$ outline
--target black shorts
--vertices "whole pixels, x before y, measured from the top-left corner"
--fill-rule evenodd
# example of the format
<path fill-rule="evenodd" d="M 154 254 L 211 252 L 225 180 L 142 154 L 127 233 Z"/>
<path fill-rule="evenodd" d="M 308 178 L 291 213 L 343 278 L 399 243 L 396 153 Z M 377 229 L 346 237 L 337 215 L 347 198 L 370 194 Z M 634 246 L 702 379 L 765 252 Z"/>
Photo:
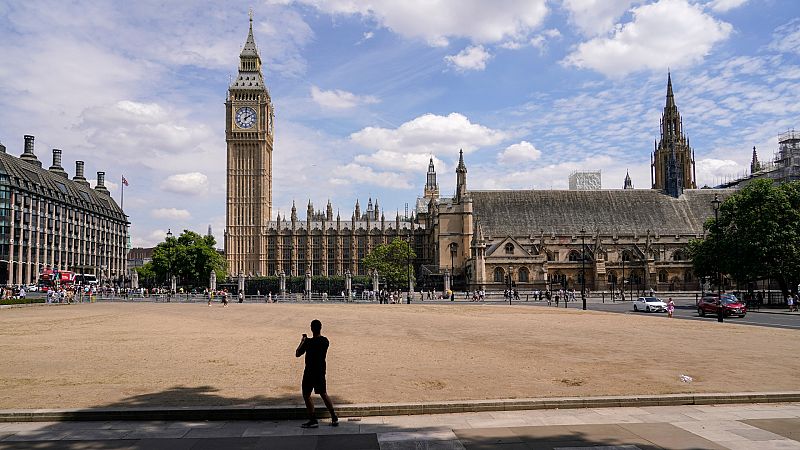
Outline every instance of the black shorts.
<path fill-rule="evenodd" d="M 324 373 L 304 373 L 302 381 L 302 391 L 303 395 L 310 395 L 312 391 L 318 394 L 326 394 L 326 379 Z"/>

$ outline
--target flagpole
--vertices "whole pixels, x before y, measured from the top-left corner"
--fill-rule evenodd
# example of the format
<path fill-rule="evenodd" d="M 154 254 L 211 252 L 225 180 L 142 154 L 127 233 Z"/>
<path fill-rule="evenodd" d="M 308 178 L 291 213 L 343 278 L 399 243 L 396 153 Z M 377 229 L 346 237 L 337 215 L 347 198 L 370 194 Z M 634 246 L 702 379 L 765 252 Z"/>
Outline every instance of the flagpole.
<path fill-rule="evenodd" d="M 124 175 L 122 175 L 121 190 L 121 201 L 120 206 L 123 211 L 124 211 L 124 185 L 125 187 L 124 179 Z"/>

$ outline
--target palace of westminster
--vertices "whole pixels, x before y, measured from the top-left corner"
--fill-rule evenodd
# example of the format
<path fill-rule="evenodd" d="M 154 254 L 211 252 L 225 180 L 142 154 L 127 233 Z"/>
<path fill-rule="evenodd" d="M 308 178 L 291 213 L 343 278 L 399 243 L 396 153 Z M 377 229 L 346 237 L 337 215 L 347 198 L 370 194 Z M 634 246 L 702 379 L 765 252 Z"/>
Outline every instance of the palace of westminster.
<path fill-rule="evenodd" d="M 263 78 L 261 61 L 253 35 L 251 18 L 249 34 L 240 55 L 239 73 L 229 88 L 226 103 L 227 181 L 224 250 L 230 276 L 268 276 L 282 273 L 288 276 L 317 276 L 368 275 L 363 260 L 375 247 L 399 238 L 410 243 L 416 255 L 413 265 L 418 288 L 440 288 L 444 273 L 452 275 L 454 289 L 502 289 L 510 276 L 518 288 L 579 287 L 584 273 L 589 290 L 604 290 L 619 287 L 662 290 L 699 288 L 686 248 L 689 241 L 704 236 L 704 222 L 713 215 L 712 200 L 729 196 L 737 186 L 762 177 L 782 181 L 800 179 L 800 135 L 792 131 L 779 137 L 780 153 L 773 163 L 759 164 L 754 150 L 750 176 L 716 189 L 696 189 L 694 153 L 684 132 L 669 75 L 660 131 L 651 158 L 651 189 L 634 189 L 628 175 L 621 189 L 557 190 L 469 190 L 467 165 L 461 153 L 457 167 L 454 196 L 441 196 L 432 158 L 428 166 L 426 184 L 409 217 L 386 217 L 375 198 L 363 211 L 357 199 L 352 215 L 340 218 L 329 201 L 322 212 L 309 201 L 302 220 L 293 204 L 290 216 L 272 218 L 272 195 L 274 108 Z M 104 185 L 104 172 L 98 172 L 97 185 L 92 189 L 83 174 L 83 162 L 78 160 L 72 180 L 61 166 L 61 150 L 53 149 L 53 165 L 45 170 L 33 151 L 34 136 L 26 136 L 23 155 L 15 158 L 0 144 L 0 284 L 30 284 L 43 267 L 80 271 L 118 280 L 125 274 L 128 219 Z"/>
<path fill-rule="evenodd" d="M 731 189 L 696 189 L 694 158 L 675 101 L 669 76 L 660 134 L 651 158 L 652 189 L 634 189 L 628 176 L 621 190 L 514 190 L 480 191 L 468 189 L 467 166 L 461 153 L 456 171 L 455 196 L 441 197 L 432 158 L 428 167 L 426 185 L 410 217 L 386 217 L 375 199 L 363 211 L 357 199 L 351 216 L 341 217 L 328 200 L 324 211 L 315 209 L 310 200 L 302 219 L 293 203 L 290 216 L 271 220 L 272 200 L 273 105 L 261 71 L 261 62 L 253 36 L 252 25 L 240 57 L 239 74 L 230 86 L 226 103 L 227 187 L 225 250 L 229 274 L 301 276 L 309 272 L 315 276 L 368 275 L 362 260 L 377 246 L 399 238 L 409 242 L 415 252 L 414 270 L 418 283 L 439 279 L 446 272 L 452 274 L 455 287 L 497 289 L 504 287 L 508 275 L 522 289 L 557 284 L 574 288 L 581 280 L 583 262 L 589 289 L 605 289 L 624 280 L 632 286 L 659 289 L 695 289 L 699 286 L 686 251 L 688 241 L 704 236 L 703 222 L 713 215 L 712 199 L 729 195 Z"/>

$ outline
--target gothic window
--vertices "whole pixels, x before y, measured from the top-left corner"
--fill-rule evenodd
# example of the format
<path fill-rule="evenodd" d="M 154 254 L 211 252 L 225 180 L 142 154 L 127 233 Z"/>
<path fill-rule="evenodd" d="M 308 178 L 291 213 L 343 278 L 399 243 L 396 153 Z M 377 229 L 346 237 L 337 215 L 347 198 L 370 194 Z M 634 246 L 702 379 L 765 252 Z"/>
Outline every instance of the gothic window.
<path fill-rule="evenodd" d="M 622 261 L 628 262 L 633 260 L 633 258 L 630 252 L 626 250 L 623 250 L 622 255 Z"/>
<path fill-rule="evenodd" d="M 582 257 L 581 253 L 575 250 L 573 250 L 569 253 L 568 257 L 570 262 L 574 262 L 583 260 L 582 259 Z"/>
<path fill-rule="evenodd" d="M 520 282 L 529 282 L 529 272 L 527 268 L 523 267 L 519 269 L 518 273 L 518 277 Z"/>
<path fill-rule="evenodd" d="M 608 283 L 613 283 L 614 285 L 617 281 L 617 276 L 616 272 L 612 271 L 609 271 L 607 274 L 607 279 Z"/>
<path fill-rule="evenodd" d="M 691 270 L 687 270 L 684 275 L 684 280 L 685 282 L 689 282 L 693 281 L 693 274 Z"/>
<path fill-rule="evenodd" d="M 659 283 L 666 283 L 668 280 L 668 276 L 667 271 L 662 269 L 658 273 L 658 279 Z"/>
<path fill-rule="evenodd" d="M 501 283 L 505 281 L 505 275 L 504 271 L 501 267 L 497 267 L 494 269 L 493 280 L 495 282 L 499 282 Z"/>
<path fill-rule="evenodd" d="M 676 261 L 682 261 L 686 259 L 686 258 L 683 251 L 682 250 L 678 250 L 673 253 L 673 260 Z"/>
<path fill-rule="evenodd" d="M 505 254 L 509 254 L 509 255 L 514 253 L 514 245 L 510 243 L 507 243 L 504 248 L 505 252 Z"/>

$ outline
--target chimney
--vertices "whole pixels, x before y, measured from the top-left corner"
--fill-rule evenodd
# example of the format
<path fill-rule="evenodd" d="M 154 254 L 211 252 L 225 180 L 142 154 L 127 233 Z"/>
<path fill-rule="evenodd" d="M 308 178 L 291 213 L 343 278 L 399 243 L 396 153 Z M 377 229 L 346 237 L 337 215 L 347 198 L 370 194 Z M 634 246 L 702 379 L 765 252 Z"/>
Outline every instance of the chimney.
<path fill-rule="evenodd" d="M 25 142 L 24 149 L 24 153 L 20 157 L 21 159 L 26 161 L 39 167 L 42 167 L 42 163 L 36 158 L 34 151 L 34 136 L 30 135 L 25 135 L 24 138 Z"/>
<path fill-rule="evenodd" d="M 76 183 L 85 186 L 89 187 L 89 183 L 84 176 L 84 161 L 76 161 L 76 173 L 73 179 Z"/>
<path fill-rule="evenodd" d="M 68 179 L 68 175 L 62 166 L 62 150 L 58 149 L 52 149 L 53 157 L 53 162 L 49 170 L 53 173 L 61 176 Z"/>
<path fill-rule="evenodd" d="M 105 174 L 105 172 L 99 171 L 97 173 L 97 181 L 96 185 L 94 189 L 98 192 L 103 194 L 110 195 L 110 193 L 104 184 Z"/>

